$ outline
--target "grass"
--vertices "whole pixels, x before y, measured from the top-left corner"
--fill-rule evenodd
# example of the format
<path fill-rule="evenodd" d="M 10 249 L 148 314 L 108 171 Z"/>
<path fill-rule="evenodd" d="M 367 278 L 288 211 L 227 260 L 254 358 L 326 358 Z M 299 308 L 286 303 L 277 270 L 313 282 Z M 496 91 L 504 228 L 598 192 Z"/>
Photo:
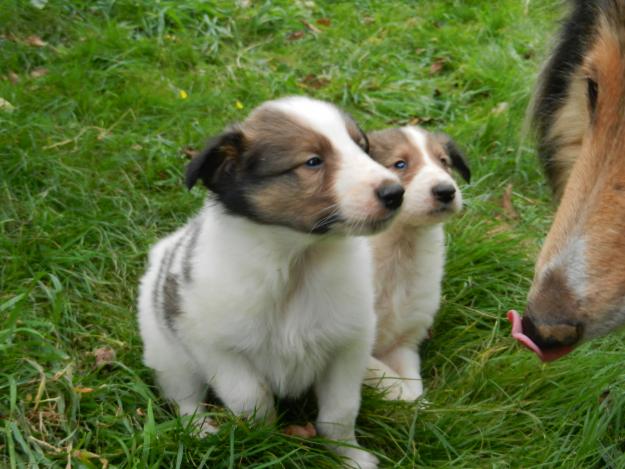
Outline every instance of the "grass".
<path fill-rule="evenodd" d="M 137 285 L 150 243 L 179 225 L 202 204 L 203 191 L 186 192 L 181 182 L 185 147 L 194 148 L 264 100 L 288 94 L 307 94 L 334 102 L 350 111 L 367 130 L 413 122 L 451 133 L 470 158 L 475 179 L 464 190 L 468 208 L 449 227 L 449 252 L 443 304 L 430 341 L 423 348 L 428 407 L 385 402 L 372 390 L 365 390 L 358 426 L 359 441 L 379 455 L 383 467 L 584 467 L 624 467 L 625 349 L 618 335 L 588 344 L 561 361 L 545 366 L 512 342 L 504 314 L 509 307 L 523 308 L 537 251 L 549 225 L 553 209 L 530 142 L 521 140 L 522 122 L 534 79 L 563 8 L 559 1 L 499 0 L 495 9 L 488 0 L 420 2 L 394 0 L 347 2 L 314 1 L 217 2 L 160 0 L 36 1 L 4 0 L 0 7 L 0 95 L 15 108 L 0 107 L 0 467 L 61 467 L 336 467 L 337 461 L 318 440 L 303 441 L 280 434 L 276 428 L 242 421 L 216 408 L 223 427 L 217 435 L 198 441 L 159 394 L 149 370 L 143 366 L 134 309 Z M 113 348 L 117 358 L 110 364 L 96 365 L 95 350 Z M 515 212 L 503 208 L 502 196 L 510 184 Z M 315 418 L 306 406 L 295 418 Z"/>

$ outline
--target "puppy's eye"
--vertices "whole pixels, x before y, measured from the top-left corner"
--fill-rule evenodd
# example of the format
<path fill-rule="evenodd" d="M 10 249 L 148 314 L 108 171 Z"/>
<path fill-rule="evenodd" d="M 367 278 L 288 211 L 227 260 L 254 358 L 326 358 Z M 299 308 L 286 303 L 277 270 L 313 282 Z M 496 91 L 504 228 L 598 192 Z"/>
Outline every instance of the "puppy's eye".
<path fill-rule="evenodd" d="M 317 167 L 323 164 L 323 160 L 318 156 L 313 156 L 306 161 L 305 164 L 308 167 Z"/>
<path fill-rule="evenodd" d="M 597 104 L 598 94 L 598 86 L 597 82 L 588 77 L 587 81 L 587 85 L 588 99 L 591 111 L 595 110 Z"/>
<path fill-rule="evenodd" d="M 394 163 L 393 166 L 394 167 L 401 170 L 405 169 L 407 167 L 407 163 L 403 160 L 399 160 Z"/>
<path fill-rule="evenodd" d="M 445 157 L 440 157 L 440 160 L 443 165 L 445 168 L 449 168 L 450 166 L 450 161 Z"/>

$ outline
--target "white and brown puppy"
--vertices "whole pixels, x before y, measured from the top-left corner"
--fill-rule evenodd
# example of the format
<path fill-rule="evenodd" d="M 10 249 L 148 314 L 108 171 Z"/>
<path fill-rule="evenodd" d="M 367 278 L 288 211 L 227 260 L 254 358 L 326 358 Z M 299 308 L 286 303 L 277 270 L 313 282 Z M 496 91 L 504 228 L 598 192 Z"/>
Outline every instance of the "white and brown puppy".
<path fill-rule="evenodd" d="M 178 402 L 181 414 L 192 414 L 200 408 L 208 386 L 234 414 L 274 420 L 274 397 L 296 397 L 313 386 L 318 400 L 317 430 L 322 436 L 356 445 L 354 426 L 360 403 L 361 385 L 374 340 L 375 316 L 373 305 L 371 255 L 366 239 L 355 236 L 375 233 L 388 225 L 402 203 L 403 192 L 398 176 L 367 156 L 368 140 L 352 119 L 331 104 L 303 97 L 290 97 L 264 103 L 253 111 L 246 120 L 216 137 L 187 167 L 186 182 L 190 189 L 199 179 L 212 193 L 200 213 L 179 230 L 157 243 L 150 252 L 149 266 L 140 284 L 139 320 L 144 346 L 144 363 L 153 368 L 166 397 Z M 347 464 L 364 468 L 376 467 L 377 458 L 357 447 L 334 446 L 333 450 L 349 459 Z"/>
<path fill-rule="evenodd" d="M 376 341 L 366 380 L 367 384 L 386 390 L 388 399 L 416 400 L 423 392 L 418 347 L 427 335 L 440 304 L 441 284 L 444 271 L 445 249 L 443 222 L 462 208 L 462 195 L 451 174 L 452 169 L 458 170 L 465 180 L 470 181 L 470 171 L 466 160 L 453 141 L 445 134 L 428 132 L 416 126 L 408 126 L 369 133 L 371 157 L 397 174 L 405 188 L 404 201 L 401 211 L 387 231 L 370 238 L 374 256 L 376 311 L 378 318 Z"/>

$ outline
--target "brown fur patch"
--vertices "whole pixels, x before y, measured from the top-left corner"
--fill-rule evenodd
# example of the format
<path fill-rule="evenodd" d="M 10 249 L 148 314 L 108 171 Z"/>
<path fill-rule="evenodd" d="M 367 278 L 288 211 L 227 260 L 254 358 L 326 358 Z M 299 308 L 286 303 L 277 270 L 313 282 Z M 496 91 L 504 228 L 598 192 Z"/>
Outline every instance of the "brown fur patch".
<path fill-rule="evenodd" d="M 369 134 L 370 150 L 371 157 L 384 166 L 394 171 L 399 176 L 403 186 L 408 186 L 416 174 L 425 163 L 424 156 L 421 151 L 401 128 L 391 128 L 380 131 L 376 131 Z M 438 135 L 427 132 L 425 136 L 426 140 L 426 150 L 434 163 L 442 168 L 447 172 L 451 173 L 452 162 L 445 149 L 445 142 L 440 139 Z M 407 163 L 406 169 L 395 168 L 394 164 L 401 160 Z"/>
<path fill-rule="evenodd" d="M 329 156 L 333 150 L 330 142 L 325 137 L 286 113 L 280 110 L 270 108 L 262 109 L 252 114 L 248 120 L 242 126 L 246 139 L 249 143 L 248 151 L 244 154 L 243 169 L 251 172 L 256 176 L 267 176 L 278 175 L 302 164 L 315 155 L 322 157 Z"/>
<path fill-rule="evenodd" d="M 403 186 L 407 186 L 424 163 L 424 157 L 419 148 L 414 145 L 406 134 L 401 130 L 397 128 L 392 128 L 373 132 L 369 134 L 370 153 L 371 157 L 379 163 L 396 173 L 399 177 Z M 399 161 L 405 161 L 407 165 L 405 169 L 394 168 L 394 164 Z"/>
<path fill-rule="evenodd" d="M 568 98 L 555 115 L 546 137 L 547 142 L 554 147 L 554 153 L 550 162 L 550 169 L 551 183 L 556 201 L 561 198 L 567 181 L 570 175 L 572 167 L 580 153 L 586 131 L 590 122 L 590 118 L 588 110 L 586 91 L 586 79 L 580 69 L 572 78 Z"/>
<path fill-rule="evenodd" d="M 256 213 L 267 223 L 290 225 L 304 231 L 313 231 L 323 224 L 324 218 L 329 216 L 336 205 L 336 195 L 333 190 L 335 176 L 337 169 L 337 151 L 325 137 L 282 111 L 270 108 L 261 110 L 253 114 L 244 124 L 243 130 L 249 145 L 243 163 L 243 170 L 251 175 L 262 179 L 249 193 L 249 199 Z M 318 155 L 324 163 L 317 167 L 305 166 L 306 160 Z"/>
<path fill-rule="evenodd" d="M 445 145 L 450 139 L 442 134 L 427 134 L 426 145 L 428 153 L 436 164 L 444 169 L 451 174 L 452 162 L 450 157 L 445 150 Z"/>

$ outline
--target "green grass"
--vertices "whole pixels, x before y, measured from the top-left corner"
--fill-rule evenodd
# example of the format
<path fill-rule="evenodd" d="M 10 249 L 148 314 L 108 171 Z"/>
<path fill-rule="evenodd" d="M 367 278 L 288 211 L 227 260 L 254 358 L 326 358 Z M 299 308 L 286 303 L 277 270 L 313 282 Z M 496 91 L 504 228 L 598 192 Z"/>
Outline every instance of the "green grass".
<path fill-rule="evenodd" d="M 463 187 L 468 209 L 449 225 L 449 253 L 443 305 L 430 340 L 423 348 L 428 407 L 386 402 L 366 389 L 357 430 L 361 443 L 378 454 L 384 467 L 581 467 L 625 467 L 625 432 L 621 421 L 625 407 L 624 347 L 618 335 L 588 344 L 563 360 L 546 366 L 512 342 L 504 314 L 509 307 L 523 308 L 535 258 L 553 211 L 531 144 L 520 139 L 524 115 L 535 76 L 562 11 L 560 1 L 478 0 L 332 2 L 328 1 L 220 2 L 153 0 L 48 1 L 40 10 L 27 1 L 4 0 L 0 5 L 0 97 L 14 105 L 13 113 L 0 108 L 0 467 L 6 467 L 164 467 L 336 467 L 338 461 L 325 450 L 321 440 L 303 441 L 281 435 L 277 428 L 241 421 L 216 408 L 223 427 L 217 435 L 198 441 L 156 390 L 150 371 L 143 366 L 135 316 L 137 285 L 150 244 L 179 225 L 202 204 L 203 191 L 186 192 L 181 182 L 185 147 L 199 148 L 204 140 L 266 99 L 291 94 L 307 94 L 334 102 L 351 112 L 367 130 L 416 121 L 451 134 L 467 152 L 473 168 L 473 184 Z M 113 364 L 97 367 L 93 351 L 110 346 L 118 356 Z M 511 183 L 517 218 L 502 209 L 502 193 Z M 314 418 L 314 410 L 300 410 L 296 418 Z M 38 35 L 47 45 L 34 46 L 30 35 Z M 43 66 L 48 74 L 33 78 L 32 72 Z M 432 63 L 444 61 L 442 70 L 432 72 Z M 310 32 L 301 21 L 314 25 L 320 32 Z"/>

